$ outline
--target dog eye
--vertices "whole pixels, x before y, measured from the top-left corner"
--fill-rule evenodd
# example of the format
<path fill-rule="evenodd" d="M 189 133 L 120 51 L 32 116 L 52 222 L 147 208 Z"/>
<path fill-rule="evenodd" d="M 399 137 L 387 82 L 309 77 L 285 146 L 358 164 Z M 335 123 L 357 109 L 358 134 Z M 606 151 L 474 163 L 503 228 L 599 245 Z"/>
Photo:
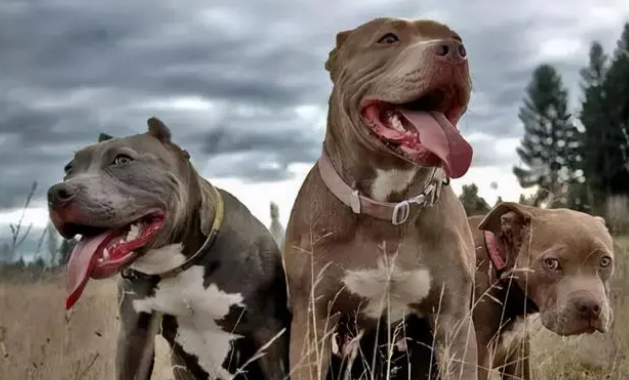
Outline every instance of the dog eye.
<path fill-rule="evenodd" d="M 391 44 L 398 42 L 399 42 L 399 38 L 396 34 L 392 33 L 387 33 L 378 40 L 378 43 Z"/>
<path fill-rule="evenodd" d="M 554 258 L 548 258 L 544 260 L 544 262 L 548 269 L 553 270 L 558 270 L 560 266 L 559 260 Z"/>
<path fill-rule="evenodd" d="M 611 265 L 612 262 L 611 258 L 606 256 L 606 257 L 601 258 L 599 265 L 604 268 L 605 268 Z"/>
<path fill-rule="evenodd" d="M 66 176 L 70 174 L 72 170 L 72 163 L 68 163 L 64 168 L 64 172 Z"/>
<path fill-rule="evenodd" d="M 127 155 L 123 154 L 122 154 L 115 156 L 113 163 L 115 165 L 123 165 L 133 161 L 133 159 Z"/>

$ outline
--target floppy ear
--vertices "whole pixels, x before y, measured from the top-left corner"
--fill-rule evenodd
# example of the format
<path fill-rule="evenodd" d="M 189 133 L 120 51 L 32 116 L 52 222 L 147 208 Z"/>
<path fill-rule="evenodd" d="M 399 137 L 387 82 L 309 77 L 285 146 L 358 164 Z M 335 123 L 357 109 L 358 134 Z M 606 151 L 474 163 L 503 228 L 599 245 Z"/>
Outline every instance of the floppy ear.
<path fill-rule="evenodd" d="M 330 73 L 333 80 L 335 79 L 336 63 L 339 52 L 342 46 L 345 42 L 352 32 L 351 30 L 346 30 L 339 32 L 336 36 L 336 46 L 330 51 L 328 59 L 325 64 L 325 69 Z"/>
<path fill-rule="evenodd" d="M 104 133 L 100 133 L 98 139 L 98 141 L 99 143 L 105 141 L 112 139 L 113 139 L 113 136 Z"/>
<path fill-rule="evenodd" d="M 515 243 L 521 241 L 522 236 L 526 226 L 528 226 L 533 218 L 532 207 L 512 202 L 502 202 L 492 208 L 480 223 L 477 229 L 491 231 L 497 237 L 503 237 Z"/>
<path fill-rule="evenodd" d="M 171 143 L 171 133 L 169 129 L 162 121 L 155 117 L 152 117 L 147 120 L 148 128 L 148 133 L 159 140 L 163 143 Z"/>

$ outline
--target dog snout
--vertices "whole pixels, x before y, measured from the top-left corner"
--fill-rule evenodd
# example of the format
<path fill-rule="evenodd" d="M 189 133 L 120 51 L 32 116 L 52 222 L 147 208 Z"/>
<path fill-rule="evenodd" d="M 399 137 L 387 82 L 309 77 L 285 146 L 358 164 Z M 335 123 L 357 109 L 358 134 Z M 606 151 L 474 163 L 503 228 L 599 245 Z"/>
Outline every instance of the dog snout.
<path fill-rule="evenodd" d="M 466 49 L 463 43 L 459 41 L 455 40 L 440 40 L 442 41 L 435 42 L 431 48 L 433 53 L 437 58 L 449 61 L 455 63 L 461 63 L 467 61 L 467 54 Z"/>
<path fill-rule="evenodd" d="M 599 319 L 601 314 L 602 309 L 600 305 L 596 300 L 589 298 L 582 298 L 575 300 L 575 306 L 581 318 L 588 321 L 594 321 Z"/>
<path fill-rule="evenodd" d="M 49 206 L 53 208 L 59 204 L 66 203 L 70 201 L 75 198 L 79 191 L 79 189 L 77 186 L 73 186 L 67 183 L 60 183 L 49 188 L 47 195 L 48 201 Z"/>

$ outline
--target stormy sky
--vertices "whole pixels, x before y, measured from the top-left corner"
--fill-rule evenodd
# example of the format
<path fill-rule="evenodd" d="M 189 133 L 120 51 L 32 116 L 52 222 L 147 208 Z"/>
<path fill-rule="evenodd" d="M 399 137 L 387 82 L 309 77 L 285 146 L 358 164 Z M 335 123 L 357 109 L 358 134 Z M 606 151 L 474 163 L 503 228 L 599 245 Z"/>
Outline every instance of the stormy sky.
<path fill-rule="evenodd" d="M 0 236 L 10 220 L 14 222 L 32 181 L 40 183 L 28 218 L 39 226 L 45 224 L 44 197 L 46 188 L 62 177 L 63 167 L 76 149 L 95 141 L 100 131 L 119 136 L 145 131 L 147 117 L 157 116 L 170 126 L 175 140 L 189 151 L 202 174 L 237 195 L 261 219 L 267 224 L 269 200 L 279 202 L 284 223 L 304 175 L 318 155 L 324 133 L 327 99 L 331 85 L 323 64 L 338 32 L 376 17 L 434 18 L 451 26 L 463 37 L 469 53 L 474 85 L 472 103 L 459 128 L 475 147 L 474 168 L 454 186 L 476 181 L 489 201 L 499 194 L 514 199 L 521 192 L 510 169 L 519 162 L 514 150 L 522 133 L 516 114 L 534 65 L 544 62 L 556 64 L 572 92 L 574 106 L 578 97 L 578 70 L 586 64 L 588 47 L 593 39 L 598 39 L 610 51 L 629 17 L 628 0 L 578 0 L 553 2 L 545 0 L 362 0 L 209 0 L 113 0 L 101 3 L 78 0 L 0 0 L 0 202 Z M 498 184 L 497 192 L 491 191 L 491 181 Z"/>

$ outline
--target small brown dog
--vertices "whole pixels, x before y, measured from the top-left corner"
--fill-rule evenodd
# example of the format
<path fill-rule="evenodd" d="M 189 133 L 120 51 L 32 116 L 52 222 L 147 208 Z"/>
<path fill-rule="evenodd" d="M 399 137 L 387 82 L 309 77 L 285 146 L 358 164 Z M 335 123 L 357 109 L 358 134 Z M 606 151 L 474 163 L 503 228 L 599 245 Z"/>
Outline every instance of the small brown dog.
<path fill-rule="evenodd" d="M 609 300 L 609 280 L 612 275 L 614 258 L 612 238 L 605 225 L 604 219 L 568 209 L 544 209 L 507 202 L 495 206 L 486 216 L 473 216 L 469 218 L 475 241 L 478 267 L 476 273 L 475 301 L 473 312 L 478 344 L 479 380 L 489 379 L 489 368 L 498 368 L 503 379 L 530 379 L 529 348 L 529 336 L 519 323 L 528 315 L 539 312 L 543 326 L 560 335 L 570 335 L 607 331 L 612 318 L 612 312 Z"/>
<path fill-rule="evenodd" d="M 328 122 L 322 157 L 308 175 L 299 192 L 289 220 L 283 252 L 293 319 L 291 332 L 290 355 L 291 377 L 295 380 L 323 380 L 328 370 L 332 348 L 332 332 L 347 319 L 359 330 L 374 328 L 381 319 L 387 319 L 390 326 L 402 322 L 407 315 L 429 316 L 435 332 L 436 356 L 443 379 L 477 379 L 476 340 L 469 307 L 475 263 L 472 236 L 463 207 L 448 184 L 448 178 L 462 177 L 471 165 L 472 149 L 454 126 L 466 110 L 471 88 L 467 56 L 461 37 L 447 26 L 433 21 L 412 21 L 379 17 L 352 30 L 340 32 L 326 64 L 334 86 L 330 97 Z"/>

